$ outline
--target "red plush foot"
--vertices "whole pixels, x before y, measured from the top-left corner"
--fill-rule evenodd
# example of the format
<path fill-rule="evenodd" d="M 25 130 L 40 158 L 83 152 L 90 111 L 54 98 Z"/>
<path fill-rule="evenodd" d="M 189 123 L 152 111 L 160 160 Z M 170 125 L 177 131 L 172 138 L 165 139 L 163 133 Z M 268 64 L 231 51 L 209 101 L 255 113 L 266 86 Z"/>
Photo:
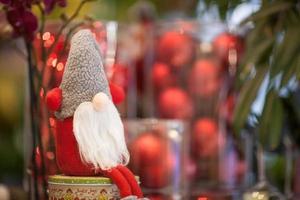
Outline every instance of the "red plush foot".
<path fill-rule="evenodd" d="M 121 198 L 122 198 L 133 195 L 132 194 L 132 192 L 130 186 L 127 181 L 123 174 L 116 168 L 112 168 L 112 169 L 104 171 L 103 170 L 104 175 L 110 178 L 117 186 L 119 190 Z"/>
<path fill-rule="evenodd" d="M 117 166 L 117 168 L 124 176 L 128 182 L 131 187 L 131 189 L 134 196 L 135 194 L 138 198 L 142 198 L 143 196 L 142 190 L 141 189 L 135 178 L 134 174 L 126 167 L 121 165 Z"/>

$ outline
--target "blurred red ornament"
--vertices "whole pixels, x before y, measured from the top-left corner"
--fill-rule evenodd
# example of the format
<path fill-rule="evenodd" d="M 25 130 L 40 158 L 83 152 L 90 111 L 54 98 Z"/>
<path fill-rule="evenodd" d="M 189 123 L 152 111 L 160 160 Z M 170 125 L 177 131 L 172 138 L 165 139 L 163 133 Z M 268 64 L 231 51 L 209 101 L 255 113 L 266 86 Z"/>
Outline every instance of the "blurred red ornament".
<path fill-rule="evenodd" d="M 193 68 L 190 72 L 188 80 L 188 88 L 192 95 L 199 97 L 210 97 L 218 92 L 220 88 L 221 81 L 220 74 L 220 70 L 219 66 L 215 64 L 212 60 L 206 59 L 199 59 L 195 64 Z"/>
<path fill-rule="evenodd" d="M 158 163 L 162 158 L 162 150 L 164 149 L 164 145 L 163 141 L 161 137 L 151 132 L 145 132 L 147 133 L 142 133 L 132 142 L 130 146 L 131 162 L 133 169 L 139 169 L 144 166 L 147 165 Z"/>
<path fill-rule="evenodd" d="M 112 74 L 110 78 L 110 82 L 111 82 L 117 85 L 122 87 L 125 91 L 126 90 L 128 86 L 129 76 L 128 67 L 122 64 L 118 63 L 117 63 L 113 65 L 112 70 Z"/>
<path fill-rule="evenodd" d="M 219 146 L 218 143 L 218 127 L 217 122 L 212 119 L 208 118 L 203 118 L 199 119 L 194 123 L 192 135 L 192 149 L 193 155 L 197 158 L 211 157 L 212 156 L 217 155 Z"/>
<path fill-rule="evenodd" d="M 175 78 L 174 78 L 168 65 L 167 65 L 163 63 L 155 63 L 152 69 L 152 80 L 156 90 L 160 90 L 170 86 L 174 83 Z"/>
<path fill-rule="evenodd" d="M 154 132 L 145 132 L 140 135 L 131 143 L 130 147 L 131 161 L 130 165 L 132 170 L 139 175 L 141 180 L 141 184 L 146 187 L 153 188 L 161 188 L 166 186 L 170 182 L 175 164 L 175 160 L 174 156 L 168 147 L 167 140 L 164 136 L 158 133 Z"/>
<path fill-rule="evenodd" d="M 52 110 L 56 110 L 61 107 L 61 102 L 58 100 L 62 98 L 62 93 L 61 89 L 57 88 L 55 88 L 55 89 L 47 93 L 46 98 L 46 103 L 49 109 L 50 108 Z M 53 96 L 53 98 L 48 98 L 51 96 Z"/>
<path fill-rule="evenodd" d="M 193 106 L 192 102 L 190 98 L 186 92 L 180 88 L 174 87 L 164 90 L 159 96 L 158 101 L 158 105 L 160 116 L 166 118 L 184 119 L 191 118 L 193 114 Z"/>
<path fill-rule="evenodd" d="M 156 163 L 152 165 L 151 163 L 148 165 L 144 166 L 141 170 L 140 176 L 141 180 L 143 186 L 151 188 L 162 188 L 168 185 L 171 181 L 172 176 L 174 168 L 175 161 L 173 156 L 171 152 L 166 151 L 167 149 L 166 147 L 164 150 L 160 152 L 161 156 L 159 162 Z"/>
<path fill-rule="evenodd" d="M 164 187 L 169 183 L 170 179 L 170 169 L 166 166 L 158 165 L 154 165 L 156 166 L 148 166 L 144 167 L 141 174 L 140 175 L 141 180 L 141 184 L 146 187 L 153 188 L 160 188 Z"/>
<path fill-rule="evenodd" d="M 123 101 L 125 97 L 125 93 L 122 87 L 119 86 L 113 83 L 109 83 L 110 92 L 112 96 L 112 99 L 114 104 L 118 104 L 122 102 Z"/>
<path fill-rule="evenodd" d="M 228 66 L 228 63 L 236 64 L 239 60 L 242 54 L 244 49 L 244 45 L 241 37 L 232 34 L 227 32 L 224 32 L 219 35 L 214 39 L 213 44 L 213 48 L 214 52 L 225 65 Z M 230 51 L 232 51 L 232 53 L 230 56 Z"/>
<path fill-rule="evenodd" d="M 192 39 L 188 35 L 181 33 L 173 31 L 169 31 L 162 35 L 158 42 L 158 47 L 157 51 L 159 59 L 160 60 L 168 64 L 176 69 L 183 67 L 191 62 L 194 56 L 195 52 L 194 44 Z"/>

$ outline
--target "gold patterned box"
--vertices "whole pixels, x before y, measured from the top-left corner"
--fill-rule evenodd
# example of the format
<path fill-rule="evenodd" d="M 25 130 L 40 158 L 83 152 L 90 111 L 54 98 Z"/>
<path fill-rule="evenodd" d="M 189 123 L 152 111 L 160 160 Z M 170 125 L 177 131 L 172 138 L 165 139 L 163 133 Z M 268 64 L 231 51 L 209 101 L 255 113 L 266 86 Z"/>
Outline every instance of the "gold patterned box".
<path fill-rule="evenodd" d="M 115 200 L 119 199 L 119 192 L 116 186 L 111 181 L 109 178 L 101 177 L 79 177 L 71 176 L 55 175 L 53 176 L 49 176 L 48 181 L 49 196 L 49 200 Z"/>

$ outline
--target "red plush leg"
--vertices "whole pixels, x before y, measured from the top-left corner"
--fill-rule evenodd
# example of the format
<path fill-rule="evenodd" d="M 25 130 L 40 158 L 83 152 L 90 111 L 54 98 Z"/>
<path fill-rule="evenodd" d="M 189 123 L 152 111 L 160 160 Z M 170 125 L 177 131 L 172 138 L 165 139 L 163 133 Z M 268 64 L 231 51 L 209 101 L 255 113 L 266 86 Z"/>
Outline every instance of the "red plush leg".
<path fill-rule="evenodd" d="M 124 176 L 128 182 L 130 184 L 133 195 L 137 196 L 138 198 L 142 198 L 143 196 L 142 190 L 141 189 L 135 178 L 134 174 L 126 167 L 121 165 L 120 165 L 118 166 L 117 167 L 117 168 Z"/>
<path fill-rule="evenodd" d="M 110 178 L 117 186 L 119 190 L 121 198 L 123 198 L 132 195 L 132 192 L 130 186 L 122 173 L 116 168 L 112 168 L 112 169 L 104 171 L 103 170 L 104 175 Z"/>

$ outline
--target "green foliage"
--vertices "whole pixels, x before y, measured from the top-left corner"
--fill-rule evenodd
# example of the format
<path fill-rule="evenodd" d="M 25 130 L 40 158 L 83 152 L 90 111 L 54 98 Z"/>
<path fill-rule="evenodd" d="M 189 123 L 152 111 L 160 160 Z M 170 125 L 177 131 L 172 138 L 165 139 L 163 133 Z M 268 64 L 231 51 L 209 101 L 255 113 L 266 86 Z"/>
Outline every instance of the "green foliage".
<path fill-rule="evenodd" d="M 300 10 L 298 5 L 299 1 L 273 0 L 275 1 L 263 1 L 262 7 L 255 13 L 246 19 L 243 23 L 252 23 L 254 28 L 249 32 L 246 43 L 247 49 L 244 58 L 238 71 L 238 77 L 237 86 L 241 92 L 234 119 L 236 131 L 239 132 L 247 122 L 248 114 L 262 82 L 262 77 L 268 77 L 267 93 L 262 114 L 259 118 L 258 129 L 260 142 L 268 149 L 275 149 L 279 144 L 284 120 L 287 114 L 282 102 L 282 90 L 287 88 L 287 86 L 292 79 L 299 81 L 300 61 Z M 253 74 L 253 68 L 256 73 Z"/>
<path fill-rule="evenodd" d="M 277 147 L 280 141 L 280 139 L 283 123 L 283 107 L 281 101 L 281 100 L 278 96 L 277 92 L 273 89 L 268 92 L 268 93 L 266 97 L 266 101 L 265 104 L 260 120 L 259 136 L 258 137 L 262 144 L 263 144 L 270 149 L 273 149 Z"/>
<path fill-rule="evenodd" d="M 238 108 L 234 114 L 235 123 L 234 124 L 237 130 L 241 130 L 242 129 L 250 111 L 250 108 L 252 104 L 256 97 L 258 90 L 260 87 L 263 81 L 267 71 L 268 70 L 264 67 L 260 67 L 257 72 L 257 74 L 253 79 L 249 80 L 247 84 L 243 85 L 243 86 L 240 91 L 239 101 L 238 99 L 237 106 Z"/>
<path fill-rule="evenodd" d="M 270 152 L 265 154 L 265 155 L 266 175 L 269 181 L 276 186 L 276 188 L 280 189 L 280 191 L 284 191 L 285 174 L 286 168 L 286 160 L 287 158 L 285 156 L 274 153 L 270 153 Z"/>

